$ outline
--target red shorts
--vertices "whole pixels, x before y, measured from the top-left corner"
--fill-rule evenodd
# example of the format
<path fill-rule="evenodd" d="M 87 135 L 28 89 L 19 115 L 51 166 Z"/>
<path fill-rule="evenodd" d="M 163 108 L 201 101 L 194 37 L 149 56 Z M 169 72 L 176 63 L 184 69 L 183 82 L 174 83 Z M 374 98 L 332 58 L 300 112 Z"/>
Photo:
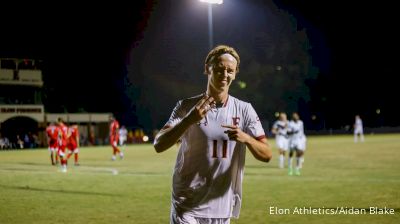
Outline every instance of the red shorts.
<path fill-rule="evenodd" d="M 48 144 L 48 148 L 55 149 L 59 148 L 58 147 L 58 143 L 57 140 L 50 140 Z"/>

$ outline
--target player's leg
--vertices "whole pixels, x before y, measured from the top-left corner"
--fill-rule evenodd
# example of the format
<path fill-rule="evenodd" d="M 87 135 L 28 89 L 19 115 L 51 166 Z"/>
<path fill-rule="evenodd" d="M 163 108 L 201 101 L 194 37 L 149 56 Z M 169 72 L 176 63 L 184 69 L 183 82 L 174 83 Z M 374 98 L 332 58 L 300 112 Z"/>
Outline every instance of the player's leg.
<path fill-rule="evenodd" d="M 68 159 L 71 157 L 73 153 L 73 151 L 72 147 L 68 146 L 67 149 L 68 147 L 68 154 L 66 160 L 70 160 Z"/>
<path fill-rule="evenodd" d="M 61 167 L 61 172 L 67 172 L 66 156 L 65 154 L 66 148 L 66 146 L 60 146 L 58 151 L 59 159 L 60 157 Z"/>
<path fill-rule="evenodd" d="M 79 161 L 78 163 L 79 155 L 79 148 L 78 148 L 75 146 L 73 150 L 74 158 L 74 164 L 75 166 L 79 166 Z"/>
<path fill-rule="evenodd" d="M 300 170 L 302 165 L 300 164 L 302 163 L 301 160 L 302 157 L 304 153 L 305 152 L 299 149 L 296 149 L 296 162 L 295 175 L 300 175 Z"/>
<path fill-rule="evenodd" d="M 358 142 L 358 138 L 359 132 L 360 131 L 356 130 L 354 132 L 354 142 L 357 143 Z"/>
<path fill-rule="evenodd" d="M 117 137 L 116 142 L 117 153 L 119 154 L 120 159 L 123 159 L 124 155 L 123 151 L 118 147 L 117 143 L 119 143 L 120 139 L 121 138 Z"/>
<path fill-rule="evenodd" d="M 364 137 L 363 130 L 360 130 L 360 141 L 363 142 L 364 142 Z"/>
<path fill-rule="evenodd" d="M 293 161 L 292 163 L 293 157 L 294 151 L 295 151 L 293 147 L 290 147 L 289 151 L 288 166 L 288 175 L 293 175 L 293 166 L 292 168 Z"/>
<path fill-rule="evenodd" d="M 54 165 L 55 165 L 54 156 L 54 152 L 55 154 L 54 150 L 55 149 L 49 146 L 48 148 L 50 156 L 51 164 Z"/>
<path fill-rule="evenodd" d="M 116 155 L 119 154 L 120 154 L 121 157 L 121 155 L 120 152 L 121 154 L 120 148 L 119 150 L 117 143 L 118 145 L 118 139 L 116 139 L 112 138 L 111 140 L 113 141 L 110 141 L 112 146 L 113 150 L 112 160 L 115 160 L 116 159 Z"/>
<path fill-rule="evenodd" d="M 58 146 L 55 151 L 55 164 L 58 164 L 60 159 L 59 156 L 59 152 L 58 154 L 59 148 Z"/>
<path fill-rule="evenodd" d="M 279 152 L 279 168 L 284 168 L 285 156 L 288 146 L 288 142 L 286 140 L 283 136 L 277 136 L 276 140 L 276 144 L 278 148 Z"/>

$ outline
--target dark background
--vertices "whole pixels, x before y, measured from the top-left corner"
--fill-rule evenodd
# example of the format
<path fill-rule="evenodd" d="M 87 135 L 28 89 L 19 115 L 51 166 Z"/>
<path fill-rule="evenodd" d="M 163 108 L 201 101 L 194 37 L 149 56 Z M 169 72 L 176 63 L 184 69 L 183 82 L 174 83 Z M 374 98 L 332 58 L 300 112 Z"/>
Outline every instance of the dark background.
<path fill-rule="evenodd" d="M 128 127 L 141 126 L 148 130 L 161 127 L 168 117 L 176 101 L 199 93 L 206 88 L 206 80 L 202 73 L 202 63 L 208 51 L 207 5 L 194 0 L 176 1 L 147 0 L 143 1 L 95 3 L 86 5 L 82 3 L 2 3 L 0 46 L 0 56 L 41 59 L 44 78 L 43 99 L 47 112 L 112 112 Z M 376 2 L 323 1 L 279 0 L 272 1 L 250 0 L 225 0 L 224 4 L 213 7 L 214 31 L 214 44 L 224 43 L 234 46 L 242 57 L 242 67 L 238 77 L 248 85 L 244 90 L 233 85 L 231 93 L 239 98 L 252 102 L 260 116 L 270 123 L 274 120 L 276 111 L 299 111 L 308 129 L 340 129 L 353 123 L 355 114 L 361 114 L 367 127 L 399 126 L 398 86 L 395 78 L 399 36 L 394 32 L 397 27 L 394 3 Z M 284 69 L 268 70 L 280 67 Z M 288 68 L 300 68 L 292 71 Z"/>

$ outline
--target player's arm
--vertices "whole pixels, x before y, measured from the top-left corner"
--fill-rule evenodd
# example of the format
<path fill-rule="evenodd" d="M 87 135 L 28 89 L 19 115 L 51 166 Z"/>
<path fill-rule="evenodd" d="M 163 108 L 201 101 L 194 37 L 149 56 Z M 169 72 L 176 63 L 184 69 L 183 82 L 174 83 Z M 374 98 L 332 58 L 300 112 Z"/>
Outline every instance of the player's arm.
<path fill-rule="evenodd" d="M 251 152 L 256 159 L 265 162 L 269 162 L 272 157 L 272 152 L 271 147 L 266 138 L 259 139 L 259 140 L 242 131 L 239 127 L 231 125 L 223 125 L 221 126 L 228 129 L 225 132 L 228 136 L 230 140 L 234 140 L 238 142 L 244 143 Z"/>
<path fill-rule="evenodd" d="M 271 132 L 275 135 L 279 134 L 278 133 L 278 129 L 276 124 L 274 124 L 271 130 Z"/>
<path fill-rule="evenodd" d="M 172 127 L 164 127 L 156 136 L 154 142 L 154 146 L 155 150 L 159 153 L 165 151 L 178 142 L 178 141 L 184 133 L 191 125 L 195 124 L 205 117 L 206 114 L 211 108 L 214 103 L 213 97 L 205 95 L 202 99 L 200 99 L 197 103 L 186 115 L 182 120 Z"/>
<path fill-rule="evenodd" d="M 76 136 L 77 147 L 80 147 L 80 135 L 79 131 L 77 131 Z"/>

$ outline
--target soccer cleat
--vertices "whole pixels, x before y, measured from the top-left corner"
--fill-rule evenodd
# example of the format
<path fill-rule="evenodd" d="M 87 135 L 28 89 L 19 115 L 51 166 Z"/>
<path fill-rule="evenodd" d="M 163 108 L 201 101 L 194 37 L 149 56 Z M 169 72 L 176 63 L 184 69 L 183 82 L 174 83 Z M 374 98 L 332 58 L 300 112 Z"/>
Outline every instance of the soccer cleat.
<path fill-rule="evenodd" d="M 111 159 L 113 161 L 117 160 L 116 159 L 116 156 L 114 154 Z"/>
<path fill-rule="evenodd" d="M 67 171 L 67 167 L 66 166 L 62 166 L 61 171 L 61 172 L 66 173 Z"/>
<path fill-rule="evenodd" d="M 124 155 L 121 151 L 120 156 L 121 161 L 124 157 Z"/>
<path fill-rule="evenodd" d="M 76 166 L 80 166 L 80 164 L 78 163 L 73 164 Z"/>
<path fill-rule="evenodd" d="M 293 171 L 292 167 L 289 167 L 288 175 L 291 176 L 293 175 Z"/>
<path fill-rule="evenodd" d="M 295 171 L 295 175 L 298 176 L 300 176 L 300 169 L 296 169 Z"/>

